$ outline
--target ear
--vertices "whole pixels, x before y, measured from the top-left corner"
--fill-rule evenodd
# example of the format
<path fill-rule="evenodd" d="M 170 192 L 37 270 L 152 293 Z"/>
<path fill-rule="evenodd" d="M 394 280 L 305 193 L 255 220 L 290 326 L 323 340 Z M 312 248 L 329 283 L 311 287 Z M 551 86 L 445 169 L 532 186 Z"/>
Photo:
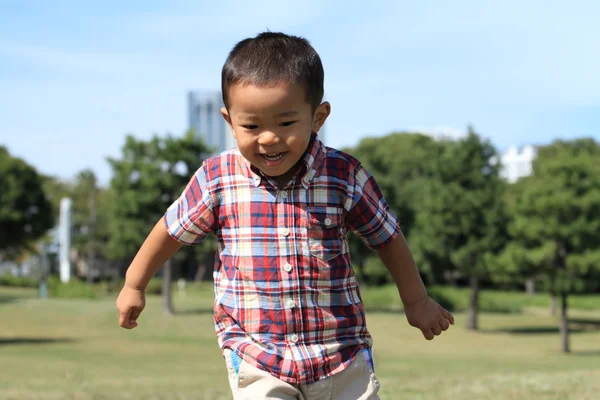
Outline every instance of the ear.
<path fill-rule="evenodd" d="M 318 133 L 321 128 L 330 114 L 331 110 L 331 106 L 329 102 L 324 102 L 319 105 L 315 111 L 313 119 L 312 132 Z"/>
<path fill-rule="evenodd" d="M 228 111 L 225 107 L 222 107 L 221 110 L 220 110 L 223 117 L 229 126 L 234 138 L 237 138 L 236 135 L 235 131 L 232 126 L 232 123 L 231 118 Z"/>

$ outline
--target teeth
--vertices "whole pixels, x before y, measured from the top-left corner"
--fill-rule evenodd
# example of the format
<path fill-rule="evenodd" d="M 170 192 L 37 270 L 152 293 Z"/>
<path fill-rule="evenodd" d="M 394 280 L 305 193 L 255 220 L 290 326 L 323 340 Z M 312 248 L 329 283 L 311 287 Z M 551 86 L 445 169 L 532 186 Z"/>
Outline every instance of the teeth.
<path fill-rule="evenodd" d="M 263 157 L 270 161 L 276 161 L 282 158 L 285 155 L 282 153 L 277 153 L 273 154 L 264 154 Z"/>

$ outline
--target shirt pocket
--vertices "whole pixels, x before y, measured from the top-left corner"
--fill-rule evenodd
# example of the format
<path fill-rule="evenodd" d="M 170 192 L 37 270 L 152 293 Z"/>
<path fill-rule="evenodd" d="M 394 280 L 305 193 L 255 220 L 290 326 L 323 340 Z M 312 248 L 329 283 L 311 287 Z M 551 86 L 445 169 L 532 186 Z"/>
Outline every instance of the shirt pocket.
<path fill-rule="evenodd" d="M 343 210 L 336 207 L 311 207 L 307 209 L 308 225 L 308 238 L 310 254 L 322 260 L 328 261 L 338 256 L 342 252 L 343 240 Z"/>

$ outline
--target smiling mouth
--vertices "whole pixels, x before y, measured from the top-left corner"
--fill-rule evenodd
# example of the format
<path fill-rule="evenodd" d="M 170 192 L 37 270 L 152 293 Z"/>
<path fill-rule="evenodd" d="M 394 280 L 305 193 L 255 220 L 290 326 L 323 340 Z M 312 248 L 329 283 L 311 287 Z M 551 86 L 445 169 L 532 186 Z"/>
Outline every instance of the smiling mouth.
<path fill-rule="evenodd" d="M 285 152 L 280 152 L 282 153 L 261 154 L 260 155 L 265 159 L 272 162 L 277 161 L 281 159 L 285 156 L 286 153 Z"/>

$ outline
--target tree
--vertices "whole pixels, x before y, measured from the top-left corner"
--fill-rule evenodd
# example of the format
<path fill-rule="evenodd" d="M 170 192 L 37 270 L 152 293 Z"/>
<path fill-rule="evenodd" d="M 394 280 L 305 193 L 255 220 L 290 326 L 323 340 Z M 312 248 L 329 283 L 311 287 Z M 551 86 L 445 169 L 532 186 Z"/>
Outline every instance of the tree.
<path fill-rule="evenodd" d="M 86 275 L 88 283 L 93 282 L 93 272 L 96 255 L 97 236 L 96 235 L 97 215 L 96 208 L 97 198 L 99 191 L 97 184 L 97 179 L 94 172 L 90 170 L 82 170 L 77 175 L 72 189 L 73 207 L 73 245 L 76 249 L 78 255 L 87 254 L 86 267 Z"/>
<path fill-rule="evenodd" d="M 397 132 L 381 137 L 364 138 L 353 148 L 343 149 L 358 158 L 367 170 L 375 177 L 391 209 L 400 219 L 403 232 L 410 242 L 411 233 L 415 223 L 416 211 L 420 204 L 423 185 L 433 174 L 436 160 L 442 152 L 443 144 L 435 141 L 431 138 L 422 134 L 407 132 Z M 372 258 L 376 258 L 375 253 L 369 250 L 353 235 L 349 235 L 349 241 L 353 263 L 357 268 L 359 279 L 372 283 L 376 283 L 383 277 L 391 279 L 382 263 L 373 262 L 366 262 Z M 365 270 L 365 265 L 378 265 L 381 270 L 380 274 Z"/>
<path fill-rule="evenodd" d="M 569 142 L 559 141 L 538 149 L 538 154 L 533 163 L 533 174 L 519 182 L 515 205 L 515 216 L 509 231 L 513 239 L 502 254 L 501 262 L 519 266 L 514 268 L 514 275 L 534 276 L 541 280 L 544 288 L 561 299 L 560 316 L 561 347 L 563 352 L 570 352 L 567 309 L 569 294 L 596 290 L 600 284 L 600 145 L 591 139 L 582 139 Z"/>
<path fill-rule="evenodd" d="M 67 197 L 72 200 L 71 222 L 72 226 L 72 247 L 75 251 L 75 264 L 85 263 L 84 273 L 90 283 L 94 276 L 94 271 L 98 271 L 101 275 L 106 275 L 107 271 L 101 268 L 107 267 L 106 259 L 106 244 L 110 236 L 108 229 L 110 214 L 108 210 L 113 194 L 109 189 L 99 186 L 95 174 L 92 170 L 86 169 L 77 173 L 73 179 L 61 179 L 57 177 L 45 177 L 44 188 L 52 204 L 55 215 L 54 223 L 58 225 L 58 219 L 61 199 Z"/>
<path fill-rule="evenodd" d="M 45 194 L 43 188 L 44 178 L 30 165 L 20 158 L 11 156 L 5 147 L 0 146 L 0 250 L 4 257 L 11 258 L 17 257 L 25 251 L 34 251 L 34 242 L 44 235 L 53 225 L 53 214 L 52 206 Z"/>
<path fill-rule="evenodd" d="M 423 181 L 423 190 L 419 205 L 416 209 L 417 214 L 411 243 L 414 247 L 415 258 L 424 269 L 435 276 L 451 271 L 455 271 L 468 280 L 471 288 L 467 329 L 474 330 L 478 329 L 478 313 L 480 281 L 493 275 L 497 264 L 493 263 L 494 257 L 505 245 L 507 238 L 506 228 L 507 216 L 504 209 L 503 194 L 505 186 L 499 175 L 499 165 L 494 162 L 496 150 L 488 141 L 484 141 L 469 127 L 467 138 L 454 142 L 446 142 L 442 153 L 435 161 L 434 176 L 430 179 Z"/>
<path fill-rule="evenodd" d="M 133 257 L 154 225 L 164 214 L 167 208 L 175 201 L 187 184 L 192 175 L 201 164 L 207 153 L 207 148 L 191 131 L 180 138 L 155 136 L 148 141 L 137 140 L 132 136 L 127 136 L 121 159 L 108 158 L 113 171 L 111 187 L 116 196 L 112 204 L 111 211 L 109 250 L 110 257 L 114 259 L 129 260 Z M 166 313 L 173 313 L 171 298 L 171 262 L 163 266 L 163 292 Z M 196 249 L 188 248 L 186 253 L 195 252 L 203 255 L 209 251 L 206 247 L 196 245 Z"/>

